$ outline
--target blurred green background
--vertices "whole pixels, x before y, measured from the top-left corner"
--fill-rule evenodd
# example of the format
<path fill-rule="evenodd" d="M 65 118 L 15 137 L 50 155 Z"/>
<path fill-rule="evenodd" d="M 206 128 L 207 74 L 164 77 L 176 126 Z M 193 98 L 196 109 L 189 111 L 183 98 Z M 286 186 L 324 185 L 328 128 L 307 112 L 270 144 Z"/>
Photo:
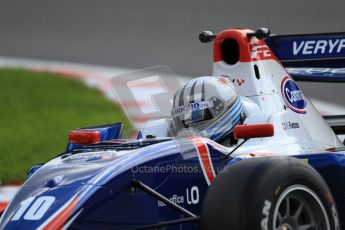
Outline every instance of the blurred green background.
<path fill-rule="evenodd" d="M 10 69 L 0 69 L 0 103 L 1 107 L 0 120 L 1 127 L 0 138 L 0 179 L 3 184 L 24 180 L 27 172 L 31 166 L 40 163 L 46 162 L 55 155 L 63 152 L 67 144 L 68 134 L 71 129 L 121 121 L 125 122 L 125 129 L 130 127 L 128 120 L 119 107 L 109 100 L 104 97 L 99 91 L 87 87 L 80 81 L 61 77 L 57 75 Z"/>

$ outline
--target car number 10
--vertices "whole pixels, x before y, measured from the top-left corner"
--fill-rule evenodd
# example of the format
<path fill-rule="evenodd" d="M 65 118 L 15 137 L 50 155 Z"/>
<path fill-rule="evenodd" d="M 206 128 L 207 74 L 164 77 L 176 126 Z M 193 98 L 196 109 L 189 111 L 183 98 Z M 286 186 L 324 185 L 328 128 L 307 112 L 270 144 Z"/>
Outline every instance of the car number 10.
<path fill-rule="evenodd" d="M 41 196 L 36 199 L 36 197 L 32 197 L 25 200 L 20 203 L 20 208 L 16 211 L 11 220 L 12 221 L 16 221 L 18 220 L 24 215 L 23 219 L 28 220 L 40 220 L 48 210 L 55 200 L 55 197 L 51 196 Z"/>

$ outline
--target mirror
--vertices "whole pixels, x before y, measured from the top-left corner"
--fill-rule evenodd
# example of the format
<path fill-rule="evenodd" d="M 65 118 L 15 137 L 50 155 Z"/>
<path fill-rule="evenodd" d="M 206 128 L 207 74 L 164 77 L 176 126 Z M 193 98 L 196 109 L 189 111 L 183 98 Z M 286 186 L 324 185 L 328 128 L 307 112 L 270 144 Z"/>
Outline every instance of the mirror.
<path fill-rule="evenodd" d="M 234 129 L 234 137 L 237 139 L 246 139 L 253 138 L 270 137 L 274 135 L 274 128 L 273 124 L 255 124 L 253 125 L 237 125 Z"/>

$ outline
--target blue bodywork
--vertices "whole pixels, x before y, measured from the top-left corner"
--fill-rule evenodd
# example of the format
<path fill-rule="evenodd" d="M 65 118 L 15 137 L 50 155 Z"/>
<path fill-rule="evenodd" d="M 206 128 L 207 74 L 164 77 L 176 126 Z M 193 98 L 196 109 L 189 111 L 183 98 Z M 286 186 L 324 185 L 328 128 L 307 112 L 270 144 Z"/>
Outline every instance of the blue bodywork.
<path fill-rule="evenodd" d="M 0 229 L 30 229 L 56 227 L 65 225 L 72 229 L 129 229 L 156 223 L 184 218 L 185 216 L 143 191 L 134 187 L 132 183 L 133 178 L 140 181 L 180 206 L 199 216 L 203 199 L 209 185 L 205 178 L 197 146 L 193 138 L 171 139 L 163 139 L 127 140 L 126 142 L 108 141 L 90 145 L 80 146 L 65 152 L 33 171 L 3 215 Z M 295 156 L 305 160 L 319 172 L 328 184 L 336 201 L 341 219 L 345 220 L 345 185 L 341 178 L 345 178 L 345 151 L 338 151 Z M 231 158 L 223 163 L 220 159 L 228 153 L 217 144 L 205 138 L 198 138 L 202 140 L 212 160 L 213 167 L 216 173 L 240 159 Z M 34 215 L 30 217 L 29 212 L 39 212 L 42 208 L 32 208 L 40 197 L 49 198 L 55 201 L 44 212 L 42 216 Z M 168 226 L 166 229 L 197 229 L 199 225 L 195 222 Z M 29 199 L 32 205 L 27 208 L 22 208 Z M 20 209 L 24 213 L 19 213 Z M 54 225 L 49 225 L 51 221 Z M 17 214 L 18 218 L 14 218 Z"/>

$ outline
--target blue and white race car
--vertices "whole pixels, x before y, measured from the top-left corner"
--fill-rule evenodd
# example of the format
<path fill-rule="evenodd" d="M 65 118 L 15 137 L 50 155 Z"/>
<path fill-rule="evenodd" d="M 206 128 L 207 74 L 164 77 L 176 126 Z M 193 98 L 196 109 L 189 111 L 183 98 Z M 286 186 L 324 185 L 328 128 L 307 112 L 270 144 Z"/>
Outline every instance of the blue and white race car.
<path fill-rule="evenodd" d="M 201 42 L 214 42 L 214 67 L 212 76 L 199 77 L 189 81 L 174 94 L 170 118 L 149 121 L 134 140 L 121 139 L 122 123 L 77 129 L 70 132 L 70 138 L 66 151 L 45 164 L 37 165 L 30 170 L 26 181 L 2 215 L 0 229 L 239 229 L 268 229 L 272 230 L 299 229 L 341 229 L 345 224 L 345 151 L 343 144 L 336 135 L 344 133 L 343 116 L 323 118 L 317 111 L 294 80 L 330 81 L 341 82 L 345 80 L 345 74 L 342 70 L 345 42 L 344 34 L 329 34 L 285 36 L 270 35 L 267 29 L 262 28 L 255 31 L 244 29 L 231 29 L 223 31 L 216 35 L 206 31 L 199 35 Z M 333 120 L 331 129 L 327 120 Z M 284 69 L 285 65 L 294 69 Z"/>

